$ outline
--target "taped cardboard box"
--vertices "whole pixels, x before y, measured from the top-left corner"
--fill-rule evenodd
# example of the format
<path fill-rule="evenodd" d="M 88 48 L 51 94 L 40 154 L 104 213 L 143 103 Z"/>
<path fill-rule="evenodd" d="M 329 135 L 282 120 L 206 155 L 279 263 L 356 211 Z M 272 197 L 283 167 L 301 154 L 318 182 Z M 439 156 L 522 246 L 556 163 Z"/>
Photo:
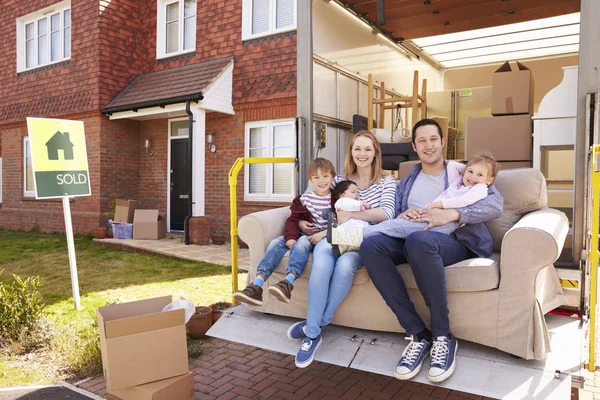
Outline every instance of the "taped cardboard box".
<path fill-rule="evenodd" d="M 102 307 L 97 310 L 103 368 L 108 392 L 161 380 L 189 373 L 184 309 L 161 312 L 164 307 L 172 302 L 171 296 L 156 298 Z"/>
<path fill-rule="evenodd" d="M 150 383 L 126 388 L 113 391 L 107 395 L 107 399 L 112 400 L 194 400 L 194 384 L 193 375 L 191 372 L 187 374 Z"/>
<path fill-rule="evenodd" d="M 113 221 L 118 222 L 133 223 L 134 215 L 135 210 L 139 207 L 139 203 L 137 200 L 131 200 L 115 199 L 115 209 Z"/>
<path fill-rule="evenodd" d="M 513 116 L 470 118 L 466 118 L 465 147 L 465 158 L 467 160 L 479 151 L 484 150 L 490 151 L 497 161 L 528 161 L 532 160 L 532 156 L 533 140 L 532 136 L 533 128 L 531 116 L 526 114 Z"/>
<path fill-rule="evenodd" d="M 133 239 L 160 239 L 166 237 L 166 218 L 162 215 L 160 215 L 158 210 L 149 210 L 137 209 L 134 216 Z"/>
<path fill-rule="evenodd" d="M 533 114 L 533 105 L 534 87 L 533 78 L 530 70 L 523 64 L 517 62 L 517 70 L 512 70 L 508 60 L 499 68 L 493 73 L 492 106 L 491 114 L 495 116 L 508 115 L 529 114 Z"/>

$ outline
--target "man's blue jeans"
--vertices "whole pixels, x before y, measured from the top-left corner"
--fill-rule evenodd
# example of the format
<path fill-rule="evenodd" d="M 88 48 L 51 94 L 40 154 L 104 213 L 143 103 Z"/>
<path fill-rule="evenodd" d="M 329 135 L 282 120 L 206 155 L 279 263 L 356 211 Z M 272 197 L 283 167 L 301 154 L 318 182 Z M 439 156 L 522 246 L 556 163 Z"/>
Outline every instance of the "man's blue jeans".
<path fill-rule="evenodd" d="M 365 238 L 360 247 L 360 255 L 373 283 L 406 331 L 410 335 L 419 333 L 427 327 L 416 311 L 412 302 L 409 297 L 404 281 L 395 266 L 408 262 L 415 278 L 418 287 L 430 311 L 431 317 L 431 330 L 434 337 L 441 336 L 447 336 L 450 332 L 449 317 L 445 276 L 445 267 L 474 256 L 467 247 L 453 236 L 437 232 L 425 231 L 411 233 L 406 239 L 392 238 L 383 234 L 374 234 Z"/>
<path fill-rule="evenodd" d="M 266 280 L 268 279 L 281 261 L 283 257 L 288 250 L 284 236 L 279 236 L 271 241 L 262 259 L 259 263 L 257 269 L 257 275 L 261 276 Z M 297 241 L 292 247 L 290 254 L 289 261 L 286 271 L 288 274 L 292 274 L 297 278 L 301 275 L 304 270 L 313 247 L 307 236 L 301 234 Z"/>

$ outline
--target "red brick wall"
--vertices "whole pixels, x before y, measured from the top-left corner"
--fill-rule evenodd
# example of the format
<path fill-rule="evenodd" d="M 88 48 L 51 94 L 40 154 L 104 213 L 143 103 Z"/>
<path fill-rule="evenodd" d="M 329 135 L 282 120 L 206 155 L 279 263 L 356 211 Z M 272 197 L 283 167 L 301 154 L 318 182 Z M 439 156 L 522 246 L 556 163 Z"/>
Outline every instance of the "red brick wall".
<path fill-rule="evenodd" d="M 16 34 L 15 23 L 16 19 L 56 3 L 56 0 L 25 1 L 13 0 L 4 0 L 0 18 L 0 55 L 0 82 L 0 124 L 22 121 L 28 116 L 42 117 L 47 116 L 65 116 L 70 114 L 99 109 L 98 87 L 96 62 L 97 56 L 97 44 L 99 33 L 97 25 L 98 11 L 98 3 L 82 0 L 72 0 L 72 59 L 65 65 L 60 65 L 41 71 L 19 75 L 16 70 Z"/>

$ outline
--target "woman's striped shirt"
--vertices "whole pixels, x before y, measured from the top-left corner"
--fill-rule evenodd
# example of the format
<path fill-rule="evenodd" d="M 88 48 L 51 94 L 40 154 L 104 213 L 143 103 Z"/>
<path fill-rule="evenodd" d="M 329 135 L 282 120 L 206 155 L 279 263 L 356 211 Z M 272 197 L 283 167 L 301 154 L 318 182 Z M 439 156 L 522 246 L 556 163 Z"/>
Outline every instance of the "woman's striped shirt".
<path fill-rule="evenodd" d="M 366 189 L 359 189 L 360 200 L 367 203 L 373 208 L 381 208 L 389 219 L 393 219 L 395 215 L 395 194 L 397 183 L 393 176 L 386 176 L 379 181 L 374 183 Z M 347 176 L 339 175 L 334 178 L 333 186 L 337 185 L 340 181 L 347 180 Z"/>

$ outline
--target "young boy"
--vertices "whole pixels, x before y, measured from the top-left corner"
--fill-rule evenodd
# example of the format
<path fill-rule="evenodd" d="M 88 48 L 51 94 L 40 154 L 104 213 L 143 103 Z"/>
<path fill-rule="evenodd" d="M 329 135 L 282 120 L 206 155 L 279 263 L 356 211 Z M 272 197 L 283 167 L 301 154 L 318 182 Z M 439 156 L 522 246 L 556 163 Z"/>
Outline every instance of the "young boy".
<path fill-rule="evenodd" d="M 289 303 L 294 282 L 303 272 L 314 245 L 321 239 L 325 237 L 328 220 L 323 217 L 323 210 L 331 208 L 331 185 L 336 174 L 334 166 L 330 161 L 323 158 L 315 158 L 308 167 L 308 174 L 314 190 L 295 197 L 290 208 L 292 212 L 286 221 L 284 235 L 278 237 L 271 241 L 264 256 L 258 265 L 256 279 L 243 290 L 234 292 L 233 296 L 237 301 L 256 306 L 262 306 L 263 284 L 271 275 L 287 251 L 291 250 L 288 264 L 286 269 L 287 275 L 285 279 L 269 287 L 269 293 L 282 302 Z M 305 220 L 310 222 L 321 231 L 308 237 L 299 232 L 299 220 Z"/>

